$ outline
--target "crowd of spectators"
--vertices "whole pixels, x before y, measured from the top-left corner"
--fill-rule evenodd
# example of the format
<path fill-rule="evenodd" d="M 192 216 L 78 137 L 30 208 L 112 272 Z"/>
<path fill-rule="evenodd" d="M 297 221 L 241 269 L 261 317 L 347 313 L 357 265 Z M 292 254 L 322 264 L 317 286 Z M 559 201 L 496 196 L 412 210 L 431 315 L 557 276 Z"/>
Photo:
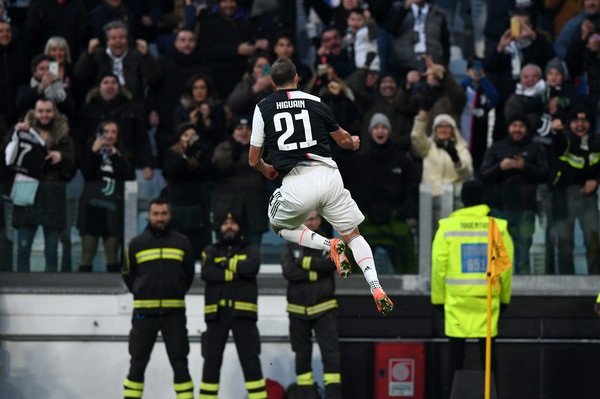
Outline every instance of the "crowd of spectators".
<path fill-rule="evenodd" d="M 65 185 L 80 171 L 85 183 L 76 220 L 82 243 L 81 271 L 89 271 L 100 237 L 104 242 L 108 270 L 114 271 L 120 261 L 118 241 L 122 240 L 123 181 L 154 179 L 157 173 L 165 179 L 162 194 L 173 202 L 174 226 L 190 237 L 197 260 L 203 247 L 211 243 L 211 215 L 221 208 L 236 209 L 248 227 L 248 240 L 259 244 L 268 227 L 266 208 L 268 196 L 274 187 L 246 164 L 254 105 L 271 92 L 270 64 L 279 57 L 292 59 L 298 68 L 300 89 L 316 94 L 330 107 L 341 126 L 362 139 L 362 150 L 354 153 L 331 146 L 345 181 L 366 216 L 365 237 L 385 250 L 396 273 L 416 272 L 415 233 L 418 214 L 418 187 L 421 182 L 431 185 L 433 197 L 441 195 L 441 184 L 458 184 L 471 179 L 483 179 L 494 215 L 507 218 L 518 252 L 516 273 L 530 273 L 529 254 L 536 216 L 550 246 L 558 235 L 572 239 L 577 208 L 572 205 L 578 186 L 583 205 L 598 219 L 596 187 L 600 177 L 600 143 L 596 144 L 600 79 L 600 0 L 557 2 L 471 0 L 470 5 L 474 41 L 459 32 L 453 18 L 457 1 L 441 0 L 297 0 L 39 0 L 0 2 L 0 99 L 1 187 L 6 203 L 0 214 L 0 247 L 14 238 L 7 236 L 9 223 L 18 231 L 18 266 L 2 266 L 6 270 L 28 271 L 32 240 L 38 226 L 44 227 L 46 271 L 57 270 L 56 247 L 66 225 Z M 597 273 L 600 247 L 597 221 L 582 228 L 589 273 Z M 451 64 L 453 49 L 459 49 L 468 61 L 460 83 Z M 572 254 L 572 246 L 558 246 L 559 264 Z M 546 272 L 575 273 L 571 263 L 566 266 L 548 268 Z M 551 247 L 545 263 L 552 265 L 556 255 Z"/>

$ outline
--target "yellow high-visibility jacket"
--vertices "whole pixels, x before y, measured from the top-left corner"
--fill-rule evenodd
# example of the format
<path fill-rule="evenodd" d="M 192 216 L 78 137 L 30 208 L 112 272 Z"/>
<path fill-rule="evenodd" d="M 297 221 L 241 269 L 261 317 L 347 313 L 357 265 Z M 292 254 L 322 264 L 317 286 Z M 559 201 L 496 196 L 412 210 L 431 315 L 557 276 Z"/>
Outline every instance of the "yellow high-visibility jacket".
<path fill-rule="evenodd" d="M 486 320 L 487 282 L 486 278 L 487 262 L 488 216 L 490 209 L 487 205 L 477 205 L 453 212 L 448 218 L 441 219 L 433 242 L 432 253 L 431 302 L 435 305 L 443 304 L 445 311 L 445 334 L 450 337 L 465 338 L 482 338 L 486 336 Z M 500 287 L 498 292 L 493 287 L 492 310 L 492 336 L 496 336 L 500 303 L 509 304 L 511 295 L 512 267 L 500 274 Z M 507 221 L 500 219 L 495 219 L 509 257 L 512 263 L 514 250 L 512 240 L 507 231 Z"/>

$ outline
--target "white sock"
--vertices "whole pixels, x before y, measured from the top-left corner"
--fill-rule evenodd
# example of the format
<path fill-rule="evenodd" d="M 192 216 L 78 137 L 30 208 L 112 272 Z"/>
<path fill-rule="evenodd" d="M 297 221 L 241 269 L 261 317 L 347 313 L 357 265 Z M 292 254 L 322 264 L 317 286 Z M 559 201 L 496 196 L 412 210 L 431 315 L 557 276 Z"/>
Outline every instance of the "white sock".
<path fill-rule="evenodd" d="M 362 235 L 359 235 L 354 238 L 347 244 L 352 252 L 356 262 L 363 272 L 363 274 L 370 287 L 371 293 L 377 288 L 381 288 L 378 278 L 372 251 L 369 245 Z"/>
<path fill-rule="evenodd" d="M 285 239 L 292 242 L 297 243 L 302 246 L 307 247 L 314 249 L 323 250 L 329 252 L 330 248 L 330 244 L 328 239 L 309 229 L 304 225 L 302 225 L 297 228 L 293 230 L 283 229 L 279 231 L 279 235 Z"/>

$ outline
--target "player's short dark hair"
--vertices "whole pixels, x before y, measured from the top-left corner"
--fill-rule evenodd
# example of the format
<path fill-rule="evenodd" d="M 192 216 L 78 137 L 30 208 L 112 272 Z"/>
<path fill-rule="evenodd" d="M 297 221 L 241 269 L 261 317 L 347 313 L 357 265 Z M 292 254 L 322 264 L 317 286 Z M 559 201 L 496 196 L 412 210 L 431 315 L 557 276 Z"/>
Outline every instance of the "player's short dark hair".
<path fill-rule="evenodd" d="M 294 64 L 292 61 L 285 59 L 278 59 L 272 64 L 271 69 L 271 77 L 274 84 L 278 87 L 283 86 L 294 81 L 294 78 L 297 72 Z"/>
<path fill-rule="evenodd" d="M 171 203 L 167 198 L 163 197 L 158 197 L 151 200 L 148 205 L 148 211 L 151 209 L 152 205 L 167 205 L 169 209 L 170 212 L 171 208 Z"/>

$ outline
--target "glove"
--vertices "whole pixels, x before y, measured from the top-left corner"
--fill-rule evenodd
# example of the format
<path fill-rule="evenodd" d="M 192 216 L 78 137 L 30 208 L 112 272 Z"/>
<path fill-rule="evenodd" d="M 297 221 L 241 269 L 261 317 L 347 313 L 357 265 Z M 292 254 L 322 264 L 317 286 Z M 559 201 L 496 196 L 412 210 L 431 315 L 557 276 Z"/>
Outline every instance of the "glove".
<path fill-rule="evenodd" d="M 433 106 L 437 98 L 427 91 L 422 91 L 424 92 L 421 92 L 418 98 L 418 105 L 420 110 L 429 111 Z"/>
<path fill-rule="evenodd" d="M 508 306 L 508 304 L 501 303 L 500 306 L 500 314 L 502 314 L 507 310 Z"/>
<path fill-rule="evenodd" d="M 458 155 L 457 151 L 455 147 L 455 143 L 452 141 L 448 141 L 446 146 L 445 149 L 448 153 L 450 157 L 455 164 L 461 161 Z"/>

